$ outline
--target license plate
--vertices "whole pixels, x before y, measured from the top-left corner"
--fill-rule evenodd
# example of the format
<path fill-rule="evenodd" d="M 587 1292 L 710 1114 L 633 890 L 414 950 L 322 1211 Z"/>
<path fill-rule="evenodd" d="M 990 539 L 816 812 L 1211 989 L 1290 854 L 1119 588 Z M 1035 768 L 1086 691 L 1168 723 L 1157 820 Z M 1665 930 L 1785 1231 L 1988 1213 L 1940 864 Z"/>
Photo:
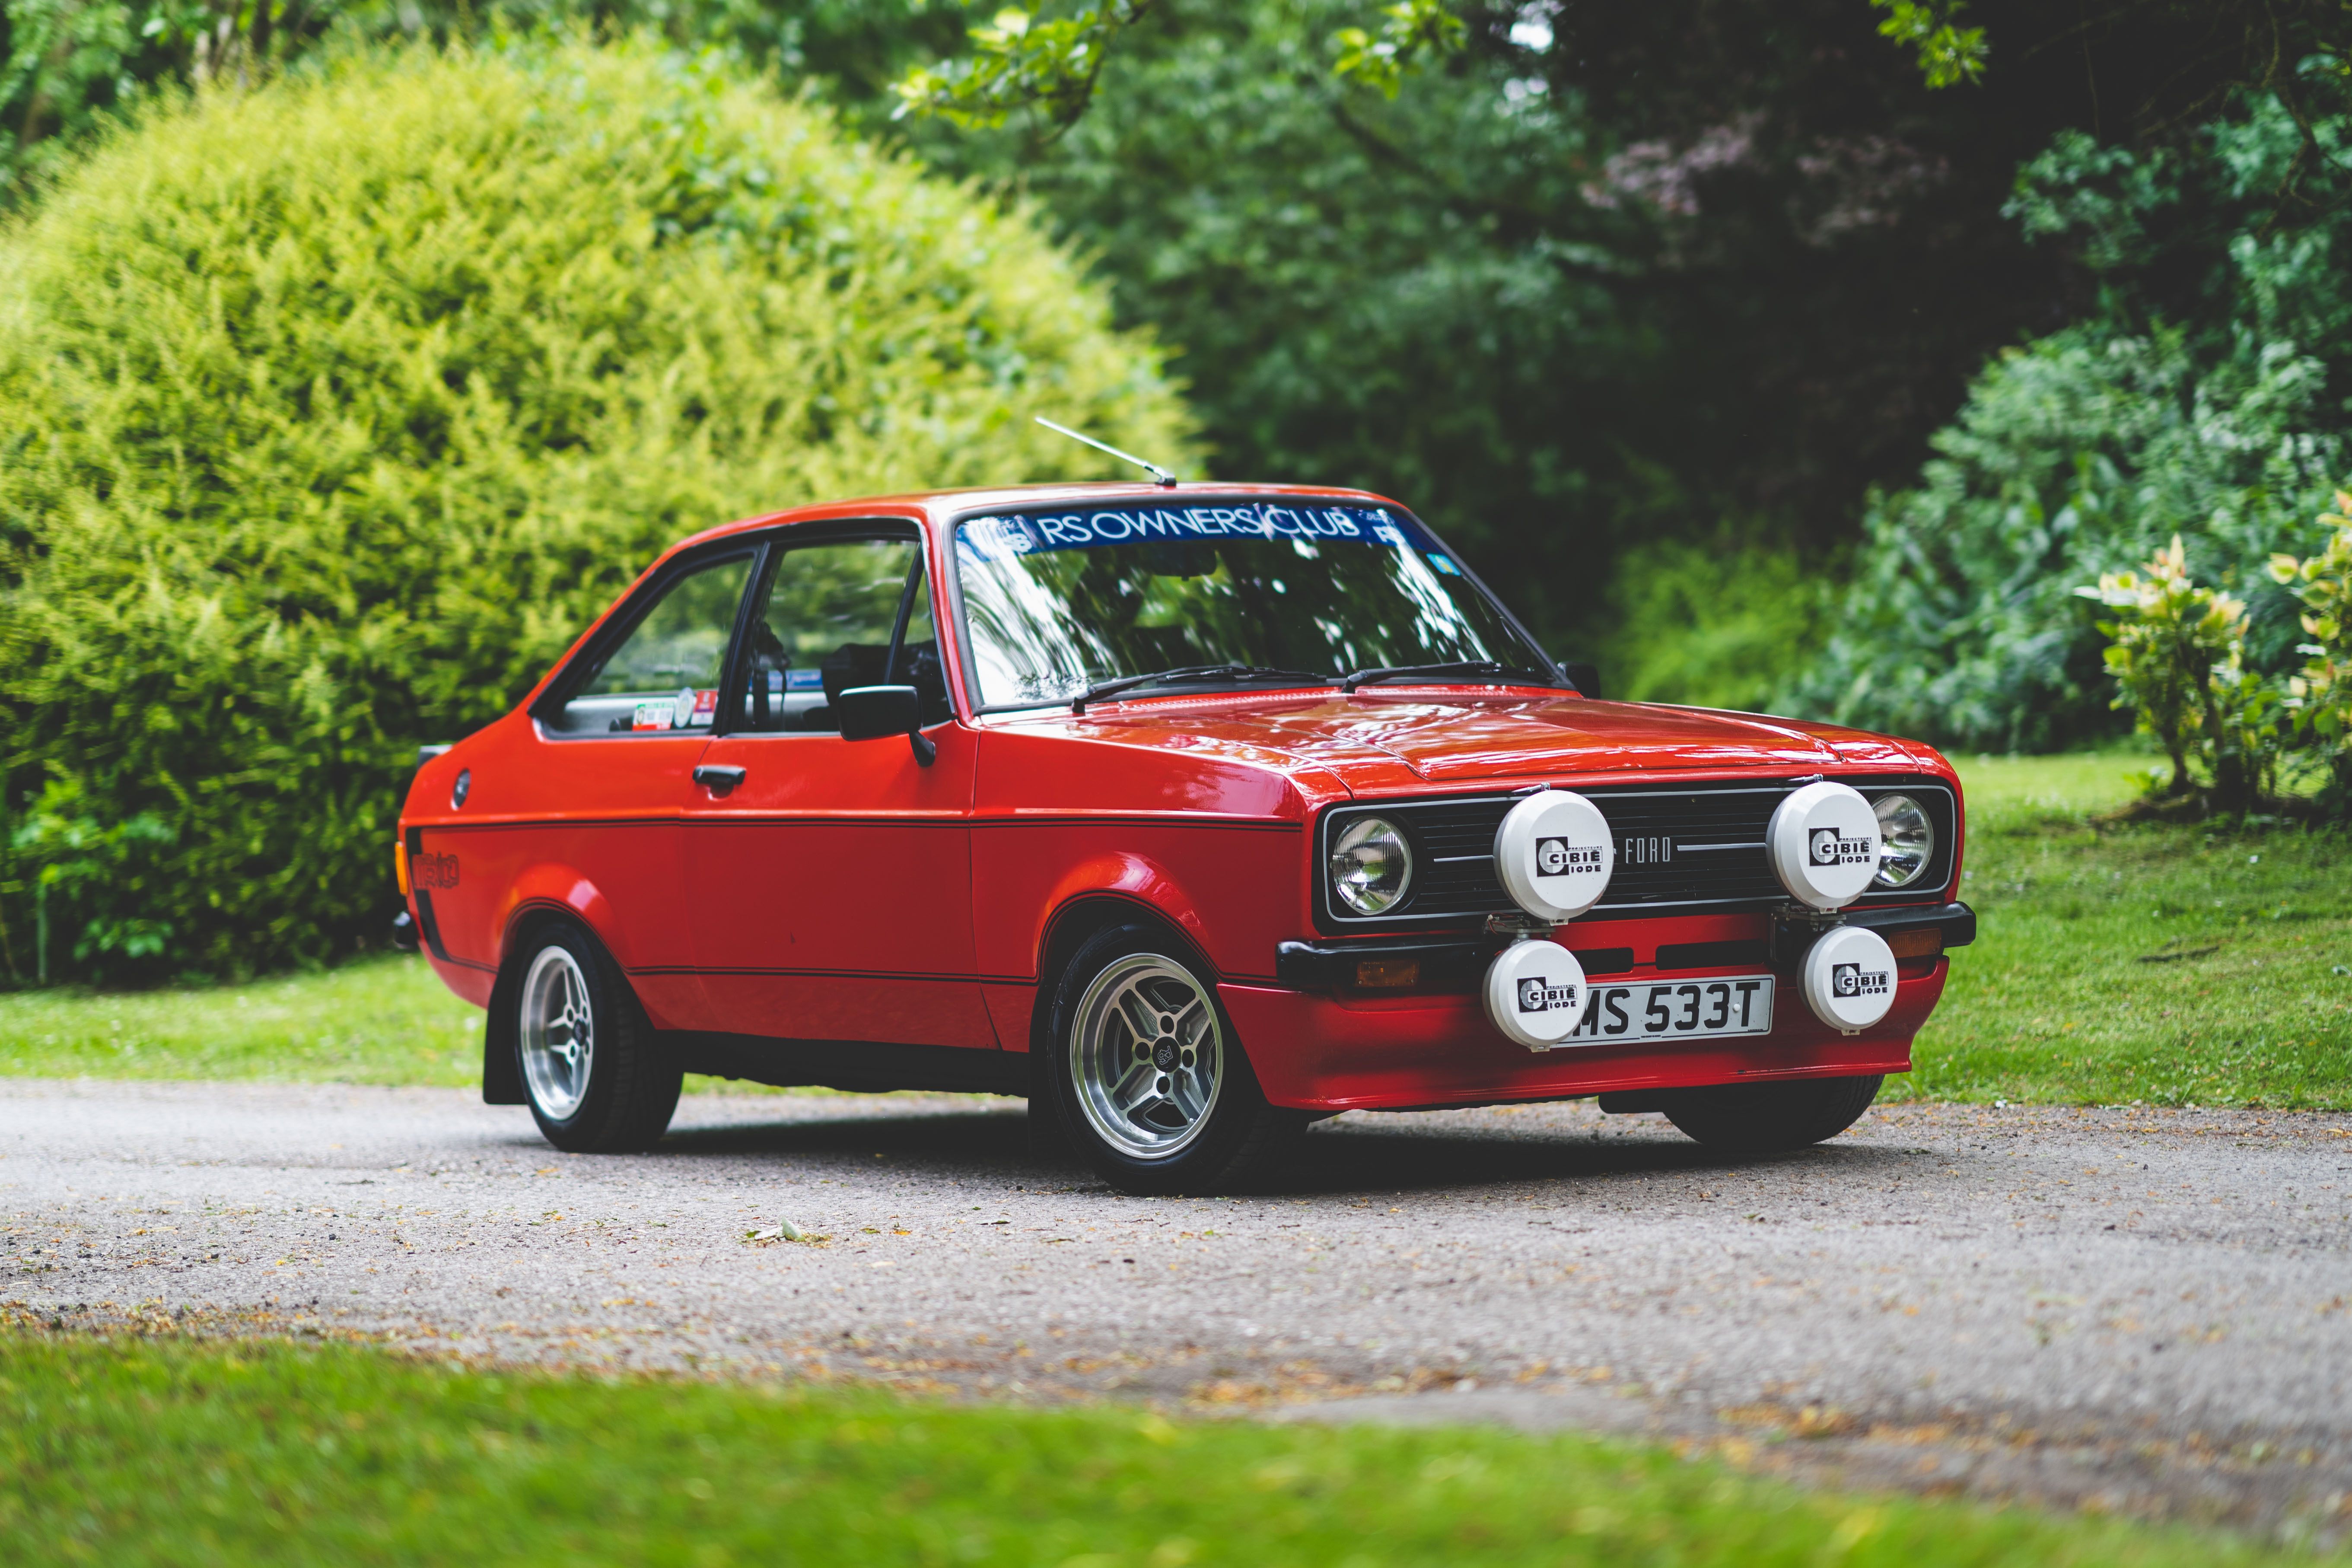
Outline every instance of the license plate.
<path fill-rule="evenodd" d="M 1623 984 L 1588 984 L 1588 1005 L 1578 1028 L 1559 1043 L 1563 1046 L 1641 1042 L 1766 1034 L 1771 1027 L 1775 977 L 1764 974 Z"/>

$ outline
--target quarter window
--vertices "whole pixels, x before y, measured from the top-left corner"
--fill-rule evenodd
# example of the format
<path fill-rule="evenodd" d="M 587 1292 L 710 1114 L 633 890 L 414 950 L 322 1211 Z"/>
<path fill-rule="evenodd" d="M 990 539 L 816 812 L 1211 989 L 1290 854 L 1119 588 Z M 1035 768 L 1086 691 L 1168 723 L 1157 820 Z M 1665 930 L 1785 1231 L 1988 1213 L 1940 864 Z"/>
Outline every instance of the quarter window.
<path fill-rule="evenodd" d="M 550 729 L 569 735 L 654 734 L 698 730 L 707 734 L 714 724 L 728 645 L 754 559 L 746 553 L 704 564 L 676 576 L 659 588 L 627 635 L 589 667 L 573 686 Z"/>

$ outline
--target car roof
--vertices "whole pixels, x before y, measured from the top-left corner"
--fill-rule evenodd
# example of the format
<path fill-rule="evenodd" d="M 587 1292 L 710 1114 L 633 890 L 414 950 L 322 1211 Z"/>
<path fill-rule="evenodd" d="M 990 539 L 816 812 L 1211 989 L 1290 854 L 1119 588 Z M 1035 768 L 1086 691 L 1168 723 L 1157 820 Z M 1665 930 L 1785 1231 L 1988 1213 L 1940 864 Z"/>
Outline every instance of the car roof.
<path fill-rule="evenodd" d="M 1164 505 L 1192 500 L 1243 497 L 1313 497 L 1368 501 L 1394 508 L 1398 503 L 1371 492 L 1346 487 L 1194 481 L 1170 487 L 1143 482 L 1066 483 L 963 488 L 830 501 L 744 518 L 707 529 L 677 542 L 663 554 L 745 531 L 807 522 L 885 518 L 920 518 L 939 524 L 964 514 L 1042 504 L 1132 503 L 1150 501 Z"/>

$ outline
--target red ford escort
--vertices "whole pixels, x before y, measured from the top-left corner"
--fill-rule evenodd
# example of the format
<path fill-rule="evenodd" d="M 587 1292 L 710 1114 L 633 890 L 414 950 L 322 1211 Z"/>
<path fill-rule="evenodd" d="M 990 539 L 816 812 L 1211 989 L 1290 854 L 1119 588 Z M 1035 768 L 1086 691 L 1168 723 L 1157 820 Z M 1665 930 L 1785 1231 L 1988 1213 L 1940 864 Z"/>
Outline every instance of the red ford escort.
<path fill-rule="evenodd" d="M 1259 1176 L 1312 1120 L 1352 1109 L 1399 1110 L 1599 1095 L 1604 1111 L 1659 1110 L 1699 1142 L 1738 1152 L 1801 1147 L 1850 1126 L 1908 1054 L 1976 921 L 1957 899 L 1964 816 L 1955 773 L 1927 746 L 1814 723 L 1597 699 L 1554 662 L 1463 562 L 1402 506 L 1360 491 L 1161 482 L 968 490 L 803 508 L 700 533 L 659 559 L 513 713 L 425 761 L 401 816 L 400 878 L 416 937 L 450 988 L 487 1009 L 483 1098 L 528 1105 L 547 1139 L 568 1151 L 640 1151 L 663 1135 L 688 1071 L 778 1084 L 1024 1094 L 1117 1186 L 1134 1193 L 1207 1192 Z"/>

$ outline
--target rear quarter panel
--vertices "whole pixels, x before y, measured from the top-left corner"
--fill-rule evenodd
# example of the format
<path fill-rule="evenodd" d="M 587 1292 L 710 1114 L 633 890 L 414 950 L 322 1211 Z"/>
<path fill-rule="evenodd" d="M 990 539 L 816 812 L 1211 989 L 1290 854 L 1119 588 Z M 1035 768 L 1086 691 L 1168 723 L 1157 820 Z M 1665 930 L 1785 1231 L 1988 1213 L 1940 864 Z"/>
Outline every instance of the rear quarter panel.
<path fill-rule="evenodd" d="M 406 847 L 433 858 L 436 886 L 425 889 L 447 960 L 428 952 L 436 970 L 457 993 L 484 1005 L 520 917 L 535 906 L 562 910 L 589 928 L 626 971 L 670 971 L 636 978 L 636 988 L 658 1027 L 697 1027 L 703 1011 L 688 922 L 677 918 L 622 920 L 620 910 L 681 912 L 684 900 L 678 850 L 680 801 L 648 801 L 639 767 L 614 767 L 619 746 L 629 746 L 626 762 L 651 763 L 650 748 L 678 751 L 687 767 L 708 742 L 698 735 L 605 743 L 546 740 L 528 715 L 519 711 L 478 732 L 420 768 L 403 814 Z M 450 793 L 461 769 L 472 774 L 465 805 L 453 806 Z"/>

